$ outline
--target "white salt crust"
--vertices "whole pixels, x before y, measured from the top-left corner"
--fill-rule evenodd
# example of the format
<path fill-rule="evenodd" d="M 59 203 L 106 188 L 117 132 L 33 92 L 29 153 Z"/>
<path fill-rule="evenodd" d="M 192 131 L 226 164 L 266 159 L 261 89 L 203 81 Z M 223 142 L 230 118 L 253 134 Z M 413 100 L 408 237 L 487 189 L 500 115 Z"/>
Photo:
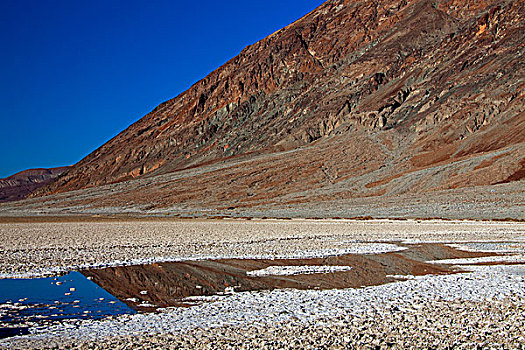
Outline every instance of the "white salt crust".
<path fill-rule="evenodd" d="M 270 266 L 264 269 L 251 271 L 247 271 L 246 275 L 259 277 L 264 276 L 284 276 L 304 274 L 314 274 L 325 273 L 342 272 L 351 270 L 351 266 L 317 266 L 306 265 L 302 266 Z"/>
<path fill-rule="evenodd" d="M 358 289 L 308 290 L 285 289 L 281 290 L 233 293 L 229 295 L 209 297 L 205 301 L 189 308 L 169 308 L 158 314 L 145 314 L 125 315 L 111 319 L 100 320 L 66 321 L 61 324 L 34 329 L 28 337 L 36 339 L 46 339 L 58 337 L 92 339 L 114 336 L 125 336 L 143 334 L 176 333 L 195 328 L 206 328 L 233 325 L 254 324 L 263 326 L 294 319 L 299 322 L 310 322 L 323 317 L 337 317 L 344 314 L 359 318 L 369 312 L 380 312 L 394 306 L 407 308 L 424 300 L 464 300 L 475 301 L 500 300 L 509 297 L 525 299 L 525 275 L 516 272 L 520 269 L 525 273 L 525 265 L 514 266 L 475 266 L 473 272 L 449 275 L 429 275 L 403 281 Z M 0 345 L 8 345 L 10 339 L 5 339 Z"/>

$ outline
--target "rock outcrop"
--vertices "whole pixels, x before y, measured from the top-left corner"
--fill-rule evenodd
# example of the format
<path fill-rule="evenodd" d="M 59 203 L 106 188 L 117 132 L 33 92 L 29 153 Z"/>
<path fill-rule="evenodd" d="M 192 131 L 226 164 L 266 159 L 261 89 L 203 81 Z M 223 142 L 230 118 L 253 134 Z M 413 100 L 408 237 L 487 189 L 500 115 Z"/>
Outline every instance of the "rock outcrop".
<path fill-rule="evenodd" d="M 147 203 L 160 206 L 194 200 L 219 206 L 233 200 L 246 202 L 287 198 L 291 204 L 313 197 L 324 200 L 350 197 L 432 191 L 519 181 L 524 177 L 525 123 L 524 99 L 525 3 L 517 0 L 392 0 L 329 0 L 311 13 L 268 37 L 244 49 L 241 53 L 175 98 L 164 103 L 85 158 L 52 183 L 36 191 L 35 195 L 53 194 L 141 178 L 146 178 L 233 161 L 228 171 L 201 174 L 167 183 L 151 180 L 149 193 L 143 186 L 129 186 L 125 194 L 109 193 L 116 202 Z M 237 165 L 245 161 L 250 167 Z"/>

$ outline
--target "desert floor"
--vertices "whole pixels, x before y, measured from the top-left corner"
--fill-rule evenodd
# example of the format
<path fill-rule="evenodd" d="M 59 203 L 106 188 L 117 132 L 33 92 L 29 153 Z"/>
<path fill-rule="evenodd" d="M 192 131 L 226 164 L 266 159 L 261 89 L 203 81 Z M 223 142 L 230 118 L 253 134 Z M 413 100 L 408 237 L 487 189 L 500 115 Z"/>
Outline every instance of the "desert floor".
<path fill-rule="evenodd" d="M 420 220 L 238 220 L 102 219 L 86 218 L 22 220 L 4 218 L 0 224 L 0 273 L 2 278 L 52 276 L 73 270 L 174 261 L 231 258 L 299 258 L 336 256 L 346 254 L 381 254 L 429 243 L 470 251 L 497 253 L 497 256 L 431 262 L 439 265 L 456 266 L 465 273 L 416 276 L 406 275 L 393 282 L 356 288 L 317 290 L 280 289 L 233 293 L 194 300 L 193 307 L 166 308 L 156 313 L 141 313 L 98 320 L 70 320 L 33 328 L 30 335 L 3 339 L 0 344 L 4 348 L 129 348 L 133 347 L 154 348 L 376 348 L 445 348 L 449 347 L 470 348 L 474 345 L 514 348 L 525 348 L 525 338 L 522 331 L 525 326 L 525 224 L 517 222 L 495 222 Z"/>

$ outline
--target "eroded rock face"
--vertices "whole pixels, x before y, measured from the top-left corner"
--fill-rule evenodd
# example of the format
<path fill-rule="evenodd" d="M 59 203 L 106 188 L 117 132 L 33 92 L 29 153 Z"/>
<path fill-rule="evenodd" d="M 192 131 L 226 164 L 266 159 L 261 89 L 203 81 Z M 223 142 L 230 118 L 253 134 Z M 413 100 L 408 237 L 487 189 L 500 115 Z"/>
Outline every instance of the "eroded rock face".
<path fill-rule="evenodd" d="M 57 167 L 59 168 L 43 169 L 31 169 L 23 171 L 0 180 L 0 202 L 6 202 L 13 201 L 25 198 L 30 193 L 36 189 L 48 183 L 60 175 L 69 168 L 67 167 Z"/>
<path fill-rule="evenodd" d="M 240 187 L 231 186 L 231 179 L 245 177 L 247 169 L 234 170 L 221 180 L 214 177 L 212 183 L 229 188 L 227 195 L 248 191 L 253 195 L 263 195 L 252 182 L 270 184 L 284 194 L 317 188 L 356 176 L 365 183 L 352 190 L 352 197 L 484 185 L 520 180 L 524 173 L 525 128 L 524 97 L 525 5 L 522 1 L 420 0 L 357 1 L 329 0 L 311 13 L 248 48 L 177 97 L 164 103 L 85 158 L 56 181 L 35 193 L 42 194 L 61 192 L 167 173 L 242 156 L 250 158 L 304 147 L 300 152 L 264 157 L 250 167 L 255 181 L 242 181 Z M 184 201 L 184 197 L 170 192 L 165 204 Z M 190 180 L 198 186 L 210 180 L 196 177 Z M 409 175 L 426 169 L 435 169 L 415 178 Z M 333 196 L 333 190 L 315 195 Z"/>

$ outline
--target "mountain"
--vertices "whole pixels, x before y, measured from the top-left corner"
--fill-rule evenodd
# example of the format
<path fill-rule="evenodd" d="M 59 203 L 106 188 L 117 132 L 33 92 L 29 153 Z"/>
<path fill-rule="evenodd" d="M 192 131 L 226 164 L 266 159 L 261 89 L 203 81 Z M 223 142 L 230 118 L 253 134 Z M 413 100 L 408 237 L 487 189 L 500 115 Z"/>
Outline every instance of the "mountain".
<path fill-rule="evenodd" d="M 47 184 L 68 169 L 68 167 L 56 167 L 58 168 L 44 169 L 33 169 L 25 170 L 0 180 L 0 202 L 8 202 L 22 199 L 37 188 Z"/>
<path fill-rule="evenodd" d="M 245 49 L 238 55 L 178 96 L 165 102 L 75 165 L 54 181 L 36 191 L 32 196 L 48 195 L 98 187 L 102 194 L 73 200 L 75 204 L 114 207 L 133 205 L 154 208 L 193 205 L 209 208 L 245 207 L 340 201 L 345 199 L 420 194 L 502 184 L 520 181 L 525 175 L 525 113 L 524 109 L 525 65 L 525 2 L 509 0 L 362 0 L 329 0 L 304 17 Z"/>

